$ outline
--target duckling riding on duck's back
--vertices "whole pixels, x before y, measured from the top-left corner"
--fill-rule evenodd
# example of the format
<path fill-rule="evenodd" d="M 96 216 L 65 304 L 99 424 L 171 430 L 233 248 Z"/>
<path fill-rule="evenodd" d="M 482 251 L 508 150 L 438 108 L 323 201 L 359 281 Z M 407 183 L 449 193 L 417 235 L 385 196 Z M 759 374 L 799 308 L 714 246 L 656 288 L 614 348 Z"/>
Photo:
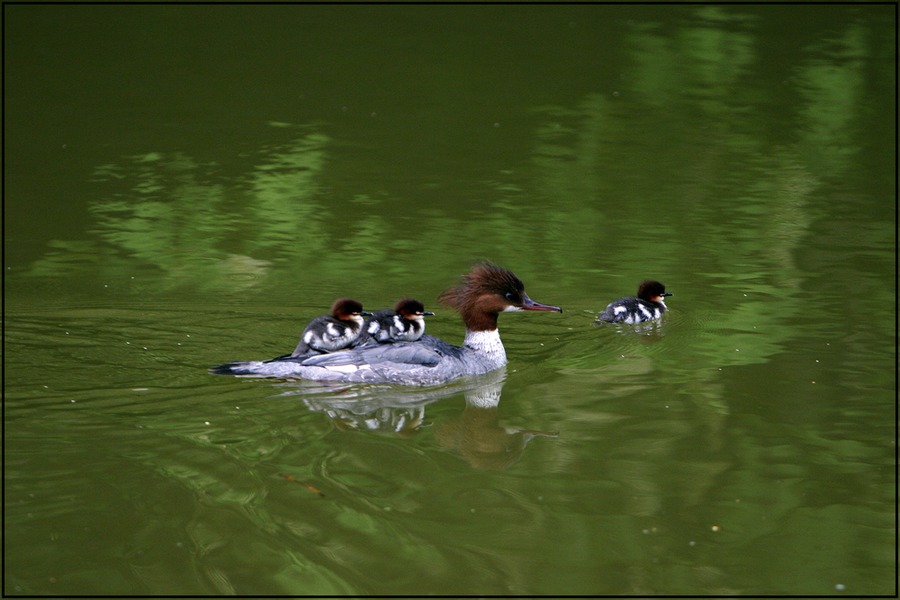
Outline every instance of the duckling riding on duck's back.
<path fill-rule="evenodd" d="M 365 342 L 369 337 L 380 343 L 390 343 L 404 341 L 416 341 L 424 334 L 425 328 L 424 317 L 435 315 L 430 311 L 426 311 L 422 302 L 411 298 L 403 298 L 396 303 L 394 309 L 387 309 L 376 311 L 365 320 L 364 334 L 360 336 L 360 342 Z"/>
<path fill-rule="evenodd" d="M 291 356 L 295 357 L 317 352 L 322 353 L 332 352 L 349 347 L 355 342 L 361 333 L 364 322 L 364 317 L 372 314 L 363 310 L 362 304 L 355 300 L 347 298 L 339 298 L 333 303 L 330 314 L 317 317 L 308 324 L 301 335 L 300 340 Z"/>

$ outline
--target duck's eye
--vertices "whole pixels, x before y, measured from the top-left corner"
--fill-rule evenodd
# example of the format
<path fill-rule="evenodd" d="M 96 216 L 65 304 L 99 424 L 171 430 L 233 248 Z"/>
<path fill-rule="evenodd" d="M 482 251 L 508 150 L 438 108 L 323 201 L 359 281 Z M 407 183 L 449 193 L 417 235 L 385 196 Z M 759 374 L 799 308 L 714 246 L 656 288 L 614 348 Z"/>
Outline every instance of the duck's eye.
<path fill-rule="evenodd" d="M 516 296 L 514 293 L 510 292 L 505 294 L 505 298 L 508 300 L 513 301 L 515 300 Z"/>

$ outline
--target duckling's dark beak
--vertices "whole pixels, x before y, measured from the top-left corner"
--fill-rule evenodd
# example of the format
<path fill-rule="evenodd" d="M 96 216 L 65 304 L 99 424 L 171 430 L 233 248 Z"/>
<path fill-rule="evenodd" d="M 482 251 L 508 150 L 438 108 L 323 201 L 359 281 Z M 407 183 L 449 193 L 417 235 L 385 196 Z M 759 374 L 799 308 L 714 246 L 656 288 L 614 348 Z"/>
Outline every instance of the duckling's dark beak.
<path fill-rule="evenodd" d="M 362 316 L 371 316 L 373 313 L 366 311 L 361 311 L 359 314 Z"/>
<path fill-rule="evenodd" d="M 661 295 L 666 296 L 671 296 L 674 295 L 670 292 L 665 292 Z"/>
<path fill-rule="evenodd" d="M 423 311 L 421 314 L 424 316 L 433 316 L 435 313 L 431 311 Z"/>
<path fill-rule="evenodd" d="M 554 311 L 562 313 L 563 312 L 562 308 L 556 306 L 541 304 L 530 299 L 524 292 L 522 295 L 522 310 L 545 311 Z"/>

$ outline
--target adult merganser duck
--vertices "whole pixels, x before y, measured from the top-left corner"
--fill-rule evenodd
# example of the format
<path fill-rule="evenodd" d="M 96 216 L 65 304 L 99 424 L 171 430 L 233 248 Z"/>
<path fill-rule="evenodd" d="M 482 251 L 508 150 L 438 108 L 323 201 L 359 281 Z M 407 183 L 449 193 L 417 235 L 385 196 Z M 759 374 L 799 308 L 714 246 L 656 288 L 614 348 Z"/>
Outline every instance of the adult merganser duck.
<path fill-rule="evenodd" d="M 435 385 L 465 376 L 485 374 L 507 364 L 506 354 L 497 329 L 499 312 L 528 311 L 563 311 L 559 307 L 541 304 L 530 299 L 525 292 L 523 283 L 510 271 L 490 262 L 482 262 L 474 265 L 458 287 L 449 288 L 438 297 L 440 302 L 459 311 L 466 325 L 466 332 L 463 346 L 455 346 L 428 334 L 423 335 L 418 341 L 387 344 L 369 344 L 336 352 L 308 357 L 281 357 L 267 361 L 234 362 L 214 367 L 211 372 L 221 374 L 301 378 L 309 380 L 417 385 Z"/>
<path fill-rule="evenodd" d="M 361 343 L 366 338 L 371 338 L 380 343 L 393 343 L 403 341 L 416 341 L 424 334 L 425 326 L 424 317 L 434 315 L 432 311 L 426 311 L 422 302 L 409 298 L 403 298 L 396 303 L 394 309 L 377 310 L 365 319 L 364 334 L 360 338 Z"/>
<path fill-rule="evenodd" d="M 357 340 L 360 335 L 364 321 L 364 317 L 372 314 L 364 311 L 361 303 L 355 300 L 347 298 L 339 298 L 332 304 L 331 313 L 314 318 L 305 328 L 294 351 L 290 356 L 296 357 L 317 352 L 327 353 L 347 348 Z"/>
<path fill-rule="evenodd" d="M 636 296 L 623 297 L 610 303 L 598 316 L 599 320 L 610 322 L 623 322 L 629 324 L 634 324 L 650 320 L 659 319 L 667 309 L 664 301 L 664 297 L 673 295 L 665 291 L 665 287 L 662 283 L 652 280 L 645 280 L 640 285 Z"/>

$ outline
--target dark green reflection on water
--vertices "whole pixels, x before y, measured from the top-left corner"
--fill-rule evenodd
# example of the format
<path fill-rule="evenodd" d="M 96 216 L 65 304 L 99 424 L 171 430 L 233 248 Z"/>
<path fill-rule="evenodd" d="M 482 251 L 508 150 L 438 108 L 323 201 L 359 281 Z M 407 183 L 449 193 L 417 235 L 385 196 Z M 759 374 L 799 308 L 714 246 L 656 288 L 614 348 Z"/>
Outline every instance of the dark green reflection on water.
<path fill-rule="evenodd" d="M 476 594 L 888 594 L 895 590 L 895 150 L 895 6 L 500 6 L 34 7 L 5 7 L 5 436 L 7 593 Z M 460 389 L 399 403 L 389 390 L 318 390 L 288 382 L 251 382 L 207 376 L 206 367 L 230 359 L 266 358 L 291 349 L 304 321 L 347 292 L 381 307 L 409 292 L 430 303 L 472 259 L 491 258 L 519 273 L 533 297 L 567 309 L 545 320 L 505 314 L 501 321 L 510 361 L 500 404 L 481 406 Z M 675 291 L 665 322 L 646 328 L 594 327 L 595 312 L 651 275 Z M 459 319 L 443 310 L 428 330 L 458 343 Z M 322 489 L 323 499 L 280 473 Z"/>
<path fill-rule="evenodd" d="M 275 121 L 265 146 L 245 154 L 241 173 L 184 153 L 154 151 L 94 168 L 97 198 L 89 205 L 94 222 L 90 239 L 51 241 L 54 249 L 30 268 L 34 274 L 58 275 L 96 262 L 103 277 L 127 278 L 141 264 L 162 270 L 161 285 L 177 286 L 189 281 L 210 288 L 230 288 L 242 274 L 258 286 L 276 263 L 273 285 L 354 272 L 389 271 L 399 255 L 413 260 L 427 248 L 429 263 L 443 272 L 458 270 L 460 246 L 468 256 L 512 257 L 526 267 L 549 265 L 565 272 L 574 266 L 593 270 L 614 250 L 667 270 L 666 257 L 684 256 L 686 243 L 703 245 L 687 257 L 696 272 L 736 276 L 727 266 L 741 260 L 741 276 L 776 273 L 775 287 L 797 287 L 792 255 L 818 212 L 807 205 L 824 183 L 851 168 L 849 159 L 861 152 L 859 136 L 853 136 L 872 110 L 865 90 L 876 84 L 865 73 L 874 35 L 864 22 L 850 22 L 843 33 L 794 49 L 796 61 L 762 72 L 763 44 L 759 41 L 760 15 L 745 15 L 722 7 L 701 7 L 676 27 L 645 21 L 625 27 L 618 54 L 628 59 L 614 87 L 586 94 L 569 106 L 528 107 L 533 115 L 515 126 L 532 130 L 530 166 L 524 151 L 477 190 L 443 192 L 452 180 L 419 184 L 419 190 L 401 190 L 390 171 L 400 168 L 399 123 L 369 126 L 386 140 L 377 148 L 387 168 L 384 178 L 367 181 L 355 191 L 338 188 L 360 158 L 354 148 L 336 147 L 329 123 L 303 128 Z M 528 246 L 543 249 L 540 254 L 516 252 Z M 790 111 L 772 110 L 790 98 Z M 759 239 L 766 238 L 765 256 L 759 256 Z M 409 178 L 420 181 L 428 174 L 411 172 Z"/>

